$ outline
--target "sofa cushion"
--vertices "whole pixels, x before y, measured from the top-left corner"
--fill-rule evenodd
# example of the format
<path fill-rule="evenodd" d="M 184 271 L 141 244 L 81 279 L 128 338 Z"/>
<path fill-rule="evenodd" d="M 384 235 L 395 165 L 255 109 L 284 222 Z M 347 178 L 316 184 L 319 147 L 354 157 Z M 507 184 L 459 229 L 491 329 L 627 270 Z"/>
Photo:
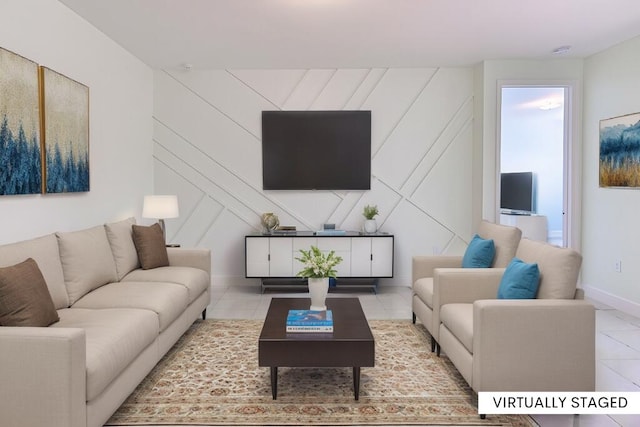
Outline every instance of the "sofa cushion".
<path fill-rule="evenodd" d="M 160 331 L 164 331 L 188 306 L 188 292 L 185 287 L 177 284 L 158 282 L 119 282 L 105 285 L 87 294 L 75 303 L 72 308 L 98 309 L 113 308 L 132 308 L 143 309 L 152 311 L 157 315 Z"/>
<path fill-rule="evenodd" d="M 440 310 L 440 318 L 441 322 L 462 344 L 471 353 L 473 353 L 473 304 L 462 303 L 444 304 Z"/>
<path fill-rule="evenodd" d="M 496 224 L 483 220 L 480 224 L 478 230 L 478 235 L 485 239 L 493 239 L 496 253 L 493 260 L 492 267 L 502 268 L 506 267 L 514 256 L 519 245 L 522 233 L 521 230 L 515 227 Z"/>
<path fill-rule="evenodd" d="M 72 305 L 79 299 L 90 291 L 107 283 L 117 281 L 117 276 L 115 264 L 104 226 L 96 226 L 88 229 L 72 232 L 57 233 L 61 260 L 70 304 Z"/>
<path fill-rule="evenodd" d="M 491 267 L 495 254 L 495 248 L 494 241 L 490 239 L 484 239 L 476 234 L 469 243 L 462 260 L 462 268 L 487 268 Z"/>
<path fill-rule="evenodd" d="M 421 278 L 415 281 L 413 288 L 413 292 L 430 308 L 433 308 L 433 280 L 432 276 L 427 278 Z"/>
<path fill-rule="evenodd" d="M 133 270 L 140 267 L 140 265 L 136 249 L 133 239 L 132 225 L 136 223 L 135 218 L 132 217 L 118 222 L 104 224 L 110 246 L 112 251 L 116 267 L 117 279 L 120 280 L 127 274 Z"/>
<path fill-rule="evenodd" d="M 543 242 L 535 241 L 527 239 L 522 239 L 517 250 L 516 256 L 526 262 L 533 263 L 537 263 L 540 271 L 540 281 L 537 296 L 538 299 L 575 299 L 576 291 L 578 277 L 582 260 L 582 256 L 574 250 L 569 248 L 562 248 Z"/>
<path fill-rule="evenodd" d="M 69 301 L 59 254 L 58 242 L 54 233 L 48 235 L 28 240 L 0 246 L 0 267 L 10 266 L 23 261 L 28 258 L 33 258 L 36 262 L 43 276 L 56 309 L 64 308 L 69 306 Z"/>
<path fill-rule="evenodd" d="M 537 263 L 525 263 L 518 258 L 514 258 L 506 268 L 500 283 L 497 294 L 497 299 L 532 299 L 536 297 L 539 284 L 539 271 Z"/>
<path fill-rule="evenodd" d="M 90 401 L 100 395 L 110 383 L 118 377 L 122 371 L 134 361 L 139 354 L 156 340 L 159 334 L 157 316 L 152 311 L 135 309 L 113 309 L 91 310 L 71 308 L 57 311 L 61 320 L 50 327 L 79 328 L 84 329 L 86 338 L 86 400 Z"/>
<path fill-rule="evenodd" d="M 123 278 L 122 282 L 165 282 L 179 284 L 187 289 L 189 296 L 189 304 L 194 301 L 205 291 L 210 287 L 210 279 L 208 274 L 203 270 L 191 267 L 175 266 L 161 267 L 149 270 L 138 269 L 133 271 Z"/>
<path fill-rule="evenodd" d="M 151 269 L 169 265 L 169 261 L 164 237 L 160 225 L 157 223 L 150 226 L 140 226 L 136 225 L 132 226 L 133 232 L 133 238 L 140 263 L 143 269 Z"/>
<path fill-rule="evenodd" d="M 59 320 L 55 307 L 42 274 L 37 264 L 31 257 L 26 260 L 13 266 L 0 268 L 0 326 L 21 326 L 46 327 Z"/>

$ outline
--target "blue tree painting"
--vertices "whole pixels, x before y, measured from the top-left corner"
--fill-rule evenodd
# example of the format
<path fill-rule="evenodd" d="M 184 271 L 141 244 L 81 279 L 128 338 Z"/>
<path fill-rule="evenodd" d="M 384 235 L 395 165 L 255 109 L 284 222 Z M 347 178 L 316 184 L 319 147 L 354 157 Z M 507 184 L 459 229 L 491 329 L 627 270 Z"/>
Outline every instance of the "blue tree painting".
<path fill-rule="evenodd" d="M 38 68 L 37 64 L 10 51 L 0 48 L 0 195 L 17 195 L 42 193 L 42 179 L 40 135 L 38 80 Z"/>
<path fill-rule="evenodd" d="M 41 153 L 39 143 L 34 136 L 31 141 L 27 141 L 23 127 L 20 125 L 17 138 L 9 128 L 7 115 L 4 115 L 0 127 L 0 179 L 0 194 L 5 195 L 32 194 L 40 193 L 42 184 L 41 179 Z"/>
<path fill-rule="evenodd" d="M 56 72 L 45 67 L 41 67 L 41 77 L 44 89 L 44 140 L 45 150 L 44 154 L 46 187 L 46 193 L 85 192 L 90 190 L 89 149 L 89 96 L 87 87 Z"/>
<path fill-rule="evenodd" d="M 602 120 L 600 124 L 600 154 L 599 179 L 601 187 L 640 187 L 640 113 Z"/>

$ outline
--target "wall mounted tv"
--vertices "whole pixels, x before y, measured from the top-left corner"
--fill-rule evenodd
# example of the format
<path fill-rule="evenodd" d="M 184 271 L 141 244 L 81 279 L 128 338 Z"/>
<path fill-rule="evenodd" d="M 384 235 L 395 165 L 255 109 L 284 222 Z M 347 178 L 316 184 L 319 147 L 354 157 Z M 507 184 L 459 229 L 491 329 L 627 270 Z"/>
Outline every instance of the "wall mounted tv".
<path fill-rule="evenodd" d="M 536 201 L 537 197 L 536 184 L 536 178 L 534 172 L 512 172 L 508 173 L 501 173 L 500 200 L 501 213 L 516 214 L 532 214 L 536 212 Z"/>
<path fill-rule="evenodd" d="M 262 150 L 263 190 L 369 190 L 371 186 L 371 111 L 360 111 L 341 110 L 337 111 L 262 111 Z"/>

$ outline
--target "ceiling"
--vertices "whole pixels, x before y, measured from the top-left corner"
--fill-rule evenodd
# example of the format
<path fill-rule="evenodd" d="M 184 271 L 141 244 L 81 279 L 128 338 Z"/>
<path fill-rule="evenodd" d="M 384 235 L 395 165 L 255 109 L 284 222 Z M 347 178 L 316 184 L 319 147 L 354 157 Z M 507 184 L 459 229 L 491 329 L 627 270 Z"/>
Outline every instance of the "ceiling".
<path fill-rule="evenodd" d="M 514 59 L 583 58 L 640 34 L 640 0 L 282 0 L 59 0 L 152 68 L 171 69 L 189 64 L 194 68 L 343 68 L 465 66 L 491 59 Z M 552 54 L 553 50 L 566 44 L 573 48 L 563 55 Z"/>

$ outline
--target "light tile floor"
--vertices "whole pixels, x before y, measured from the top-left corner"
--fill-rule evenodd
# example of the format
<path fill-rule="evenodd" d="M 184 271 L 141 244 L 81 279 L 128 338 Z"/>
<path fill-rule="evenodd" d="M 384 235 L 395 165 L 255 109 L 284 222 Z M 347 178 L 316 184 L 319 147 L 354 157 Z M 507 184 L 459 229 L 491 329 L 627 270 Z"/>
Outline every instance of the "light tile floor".
<path fill-rule="evenodd" d="M 268 290 L 261 294 L 260 285 L 236 285 L 220 286 L 212 285 L 212 302 L 207 311 L 207 317 L 215 318 L 264 319 L 272 297 L 308 297 L 308 292 L 301 289 L 295 291 Z M 368 319 L 411 319 L 411 289 L 407 287 L 388 286 L 378 287 L 377 294 L 361 289 L 354 292 L 342 291 L 329 293 L 329 297 L 358 297 Z"/>
<path fill-rule="evenodd" d="M 596 390 L 601 391 L 631 391 L 640 392 L 640 319 L 626 314 L 594 301 L 596 308 L 596 360 Z M 207 317 L 218 318 L 264 319 L 272 297 L 307 297 L 307 292 L 284 292 L 273 290 L 261 293 L 260 285 L 214 286 L 212 290 L 212 303 L 209 307 Z M 330 293 L 328 297 L 357 296 L 360 300 L 364 311 L 368 319 L 411 319 L 411 291 L 410 287 L 380 286 L 376 293 L 359 290 L 354 293 L 340 292 Z M 579 415 L 539 415 L 533 416 L 537 423 L 544 427 L 579 427 L 640 426 L 640 408 L 637 415 Z"/>

